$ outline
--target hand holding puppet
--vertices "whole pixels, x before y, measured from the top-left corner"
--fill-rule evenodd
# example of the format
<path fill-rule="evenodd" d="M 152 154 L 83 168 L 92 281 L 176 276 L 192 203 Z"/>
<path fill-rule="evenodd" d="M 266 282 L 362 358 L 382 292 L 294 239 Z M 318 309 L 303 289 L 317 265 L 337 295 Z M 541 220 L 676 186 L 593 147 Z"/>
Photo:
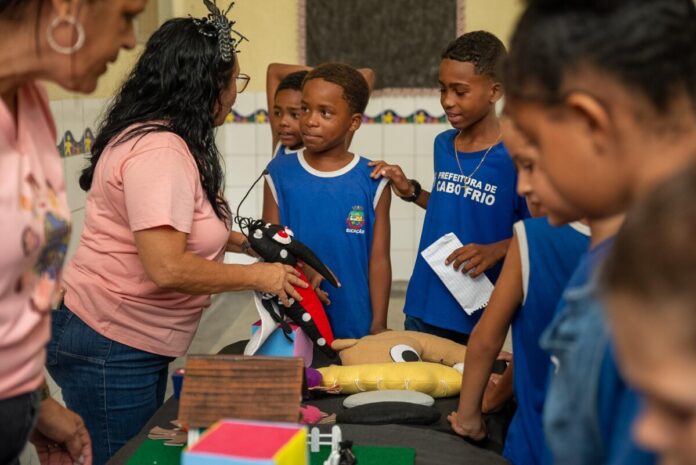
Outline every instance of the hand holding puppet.
<path fill-rule="evenodd" d="M 287 308 L 278 301 L 277 296 L 256 292 L 255 299 L 262 317 L 262 330 L 255 333 L 245 351 L 252 354 L 262 345 L 264 340 L 276 327 L 264 328 L 265 316 L 270 316 L 271 320 L 283 330 L 287 337 L 291 331 L 285 316 L 302 329 L 318 348 L 331 357 L 335 355 L 331 347 L 333 335 L 325 310 L 312 287 L 304 288 L 294 287 L 302 297 L 302 302 L 291 300 L 291 305 Z M 338 280 L 328 267 L 305 245 L 294 237 L 293 232 L 285 226 L 267 223 L 263 221 L 237 217 L 237 221 L 243 234 L 247 237 L 252 249 L 265 261 L 271 263 L 280 263 L 295 267 L 299 271 L 301 279 L 310 283 L 299 265 L 300 261 L 311 267 L 335 287 L 340 287 Z"/>

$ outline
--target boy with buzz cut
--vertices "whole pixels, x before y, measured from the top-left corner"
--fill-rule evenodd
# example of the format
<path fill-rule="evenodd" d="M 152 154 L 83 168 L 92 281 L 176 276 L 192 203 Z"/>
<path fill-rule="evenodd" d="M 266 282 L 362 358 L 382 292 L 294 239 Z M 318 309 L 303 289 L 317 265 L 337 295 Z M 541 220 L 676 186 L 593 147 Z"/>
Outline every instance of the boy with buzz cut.
<path fill-rule="evenodd" d="M 267 67 L 266 86 L 267 101 L 269 112 L 269 119 L 272 135 L 273 157 L 295 152 L 302 149 L 304 145 L 301 136 L 299 121 L 301 113 L 302 83 L 305 77 L 312 68 L 308 66 L 277 63 L 272 63 Z M 357 69 L 366 79 L 370 93 L 374 84 L 374 72 L 369 68 Z M 350 147 L 350 136 L 346 146 Z"/>
<path fill-rule="evenodd" d="M 372 179 L 368 160 L 347 150 L 348 141 L 359 127 L 369 96 L 368 84 L 360 72 L 347 65 L 328 63 L 311 70 L 304 79 L 302 92 L 300 126 L 305 150 L 276 157 L 269 163 L 264 190 L 263 219 L 268 222 L 284 224 L 293 230 L 297 238 L 310 247 L 335 274 L 342 285 L 337 289 L 324 287 L 316 276 L 307 275 L 324 302 L 334 335 L 339 338 L 358 338 L 386 330 L 388 304 L 391 282 L 389 209 L 390 205 L 390 190 L 385 188 L 386 181 Z"/>
<path fill-rule="evenodd" d="M 267 75 L 267 94 L 269 113 L 269 120 L 272 132 L 273 156 L 299 151 L 303 146 L 299 125 L 299 120 L 301 113 L 301 103 L 302 83 L 309 70 L 305 69 L 290 72 L 282 77 L 284 72 L 297 68 L 302 68 L 289 65 L 274 64 L 269 65 Z"/>
<path fill-rule="evenodd" d="M 435 178 L 432 192 L 425 191 L 416 180 L 407 178 L 400 167 L 381 161 L 371 163 L 373 178 L 388 178 L 396 196 L 427 209 L 414 270 L 408 286 L 404 308 L 406 329 L 430 333 L 465 344 L 482 311 L 468 315 L 423 258 L 421 252 L 444 235 L 453 232 L 464 245 L 449 256 L 445 263 L 474 277 L 484 273 L 495 283 L 516 222 L 529 216 L 524 199 L 516 194 L 516 173 L 514 165 L 501 141 L 500 125 L 495 112 L 495 104 L 503 95 L 500 79 L 501 64 L 507 54 L 500 39 L 485 31 L 475 31 L 463 35 L 451 42 L 442 54 L 439 73 L 441 104 L 453 128 L 437 135 L 434 145 L 434 162 Z"/>

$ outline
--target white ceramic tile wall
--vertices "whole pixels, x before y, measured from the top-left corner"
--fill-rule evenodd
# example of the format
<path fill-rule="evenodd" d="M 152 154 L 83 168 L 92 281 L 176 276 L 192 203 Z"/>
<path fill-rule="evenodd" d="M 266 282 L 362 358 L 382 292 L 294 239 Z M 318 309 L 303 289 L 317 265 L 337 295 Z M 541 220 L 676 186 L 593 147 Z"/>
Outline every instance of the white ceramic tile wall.
<path fill-rule="evenodd" d="M 363 124 L 354 137 L 350 150 L 373 159 L 381 159 L 401 165 L 407 176 L 418 179 L 425 189 L 430 189 L 433 181 L 433 142 L 436 135 L 450 126 L 445 124 Z M 271 159 L 271 132 L 268 124 L 233 123 L 224 125 L 217 130 L 216 139 L 226 165 L 226 194 L 233 210 L 256 178 Z M 421 233 L 424 211 L 415 205 L 404 202 L 393 195 L 391 213 L 392 235 L 391 257 L 394 280 L 406 280 L 410 277 Z M 70 130 L 77 139 L 81 138 L 85 128 L 89 127 L 96 133 L 99 119 L 108 103 L 106 99 L 70 99 L 50 102 L 60 140 L 66 130 Z M 387 109 L 405 117 L 417 110 L 425 110 L 432 116 L 438 116 L 442 114 L 438 95 L 422 97 L 373 97 L 364 113 L 372 118 Z M 84 211 L 85 194 L 77 185 L 77 177 L 85 162 L 82 156 L 65 158 L 65 167 L 68 198 L 73 214 L 73 240 L 69 254 L 79 239 Z M 234 110 L 245 117 L 260 109 L 266 109 L 266 98 L 263 92 L 239 94 Z M 261 215 L 263 196 L 263 186 L 261 181 L 252 191 L 242 207 L 240 214 L 257 217 Z M 235 262 L 248 262 L 247 257 L 236 254 L 227 254 L 226 261 Z"/>
<path fill-rule="evenodd" d="M 373 160 L 377 160 L 381 158 L 383 153 L 383 129 L 381 124 L 363 124 L 356 132 L 351 143 L 350 150 L 355 153 L 364 156 Z"/>

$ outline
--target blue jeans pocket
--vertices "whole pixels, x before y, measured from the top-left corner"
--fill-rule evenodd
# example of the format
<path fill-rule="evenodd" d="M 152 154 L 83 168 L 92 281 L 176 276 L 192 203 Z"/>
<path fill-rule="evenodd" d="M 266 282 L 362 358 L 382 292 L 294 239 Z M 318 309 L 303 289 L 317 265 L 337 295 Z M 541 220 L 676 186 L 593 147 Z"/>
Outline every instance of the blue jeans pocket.
<path fill-rule="evenodd" d="M 75 314 L 70 311 L 61 303 L 59 307 L 51 312 L 51 337 L 49 342 L 47 345 L 47 355 L 46 366 L 53 366 L 57 364 L 57 356 L 58 348 L 66 326 Z"/>
<path fill-rule="evenodd" d="M 98 333 L 86 324 L 63 304 L 59 309 L 53 312 L 52 333 L 51 341 L 48 346 L 47 365 L 52 366 L 58 363 L 59 355 L 68 357 L 100 365 L 104 365 L 111 348 L 112 341 Z"/>

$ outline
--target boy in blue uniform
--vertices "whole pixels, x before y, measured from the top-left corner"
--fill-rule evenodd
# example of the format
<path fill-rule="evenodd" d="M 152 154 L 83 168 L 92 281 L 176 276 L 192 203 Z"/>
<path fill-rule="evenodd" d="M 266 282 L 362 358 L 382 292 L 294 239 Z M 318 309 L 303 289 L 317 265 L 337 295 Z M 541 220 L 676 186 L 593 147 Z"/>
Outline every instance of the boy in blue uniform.
<path fill-rule="evenodd" d="M 339 338 L 358 338 L 386 330 L 387 314 L 391 280 L 389 217 L 390 193 L 385 181 L 370 178 L 369 160 L 347 151 L 347 140 L 359 127 L 369 96 L 368 83 L 357 70 L 343 64 L 324 64 L 308 72 L 303 84 L 300 124 L 305 150 L 275 159 L 268 166 L 264 195 L 264 221 L 288 225 L 300 240 L 313 250 L 341 281 L 341 288 L 329 290 L 322 284 L 329 319 L 335 336 Z M 310 278 L 315 286 L 318 280 Z"/>
<path fill-rule="evenodd" d="M 301 103 L 302 83 L 308 71 L 303 67 L 273 63 L 267 68 L 267 96 L 269 112 L 269 120 L 272 133 L 273 157 L 289 153 L 295 153 L 303 147 L 299 125 L 299 120 L 301 113 Z"/>
<path fill-rule="evenodd" d="M 267 101 L 269 112 L 269 119 L 272 135 L 273 157 L 284 154 L 295 153 L 304 147 L 301 135 L 299 119 L 301 114 L 302 83 L 307 74 L 312 68 L 307 66 L 276 63 L 272 63 L 267 67 L 266 86 Z M 368 87 L 371 93 L 374 82 L 374 72 L 368 68 L 357 69 L 367 81 Z M 348 146 L 350 146 L 351 134 L 348 139 Z"/>
<path fill-rule="evenodd" d="M 435 182 L 431 193 L 422 189 L 417 181 L 408 179 L 399 166 L 373 161 L 373 178 L 388 178 L 396 195 L 427 209 L 414 270 L 408 286 L 404 308 L 406 316 L 405 329 L 427 332 L 464 343 L 482 313 L 467 314 L 420 254 L 426 248 L 447 233 L 454 232 L 464 246 L 458 249 L 445 262 L 475 277 L 484 272 L 494 284 L 500 271 L 500 263 L 507 249 L 515 222 L 529 215 L 524 200 L 515 193 L 516 174 L 514 166 L 501 142 L 499 123 L 495 111 L 495 105 L 503 93 L 499 77 L 500 67 L 506 53 L 503 43 L 493 35 L 483 30 L 464 34 L 448 45 L 442 56 L 439 77 L 442 106 L 453 129 L 443 132 L 436 137 L 434 145 Z"/>
<path fill-rule="evenodd" d="M 692 0 L 668 0 L 652 1 L 618 0 L 610 2 L 599 0 L 569 1 L 531 0 L 513 36 L 506 73 L 507 111 L 540 152 L 543 168 L 561 194 L 590 218 L 601 218 L 618 213 L 666 176 L 683 168 L 696 159 L 696 89 L 693 78 L 696 67 L 696 9 Z M 542 344 L 556 360 L 544 409 L 545 435 L 556 464 L 654 464 L 655 458 L 635 445 L 629 431 L 639 408 L 638 399 L 619 374 L 601 303 L 597 295 L 596 271 L 614 242 L 611 238 L 593 248 L 564 294 L 565 304 L 542 338 Z M 644 250 L 641 258 L 649 261 L 651 250 Z M 637 27 L 648 20 L 650 28 Z"/>
<path fill-rule="evenodd" d="M 474 329 L 469 340 L 458 410 L 448 417 L 457 434 L 477 440 L 485 439 L 486 431 L 482 416 L 482 400 L 492 366 L 502 347 L 511 324 L 514 349 L 513 364 L 507 370 L 514 370 L 514 391 L 517 402 L 517 409 L 508 430 L 503 454 L 513 465 L 538 465 L 545 450 L 542 426 L 542 410 L 550 364 L 549 356 L 539 347 L 538 338 L 552 319 L 563 289 L 589 244 L 589 228 L 578 221 L 582 213 L 563 200 L 538 167 L 538 155 L 508 118 L 501 122 L 505 144 L 518 169 L 518 192 L 525 197 L 533 218 L 518 222 L 499 278 L 486 311 Z"/>

